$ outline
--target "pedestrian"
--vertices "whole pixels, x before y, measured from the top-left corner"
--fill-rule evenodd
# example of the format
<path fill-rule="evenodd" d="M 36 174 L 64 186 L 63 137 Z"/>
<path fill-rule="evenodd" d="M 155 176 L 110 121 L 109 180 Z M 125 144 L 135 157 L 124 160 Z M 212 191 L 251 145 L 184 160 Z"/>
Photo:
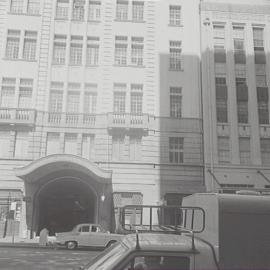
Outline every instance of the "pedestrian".
<path fill-rule="evenodd" d="M 40 246 L 47 246 L 48 242 L 48 230 L 47 228 L 43 228 L 40 232 L 39 245 Z"/>

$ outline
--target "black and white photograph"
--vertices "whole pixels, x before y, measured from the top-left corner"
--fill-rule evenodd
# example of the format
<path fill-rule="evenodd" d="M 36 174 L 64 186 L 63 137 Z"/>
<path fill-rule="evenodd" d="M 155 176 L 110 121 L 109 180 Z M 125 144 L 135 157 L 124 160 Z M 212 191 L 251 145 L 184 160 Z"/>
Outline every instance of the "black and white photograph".
<path fill-rule="evenodd" d="M 270 97 L 270 0 L 0 0 L 0 270 L 270 270 Z"/>

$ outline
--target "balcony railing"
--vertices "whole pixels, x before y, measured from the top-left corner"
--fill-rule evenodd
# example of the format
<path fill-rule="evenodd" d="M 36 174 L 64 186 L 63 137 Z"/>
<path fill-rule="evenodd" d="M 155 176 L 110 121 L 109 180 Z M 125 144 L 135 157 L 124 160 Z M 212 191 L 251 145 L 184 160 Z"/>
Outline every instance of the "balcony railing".
<path fill-rule="evenodd" d="M 146 130 L 149 129 L 149 116 L 146 114 L 141 114 L 121 113 L 109 113 L 108 116 L 108 128 L 116 128 L 135 129 L 142 129 Z"/>
<path fill-rule="evenodd" d="M 0 108 L 0 124 L 4 124 L 23 125 L 34 125 L 35 123 L 36 114 L 36 110 L 32 109 L 11 108 Z"/>
<path fill-rule="evenodd" d="M 91 127 L 95 126 L 96 119 L 96 115 L 94 114 L 90 114 L 70 113 L 66 113 L 48 112 L 46 117 L 47 121 L 46 121 L 49 126 L 73 127 Z"/>

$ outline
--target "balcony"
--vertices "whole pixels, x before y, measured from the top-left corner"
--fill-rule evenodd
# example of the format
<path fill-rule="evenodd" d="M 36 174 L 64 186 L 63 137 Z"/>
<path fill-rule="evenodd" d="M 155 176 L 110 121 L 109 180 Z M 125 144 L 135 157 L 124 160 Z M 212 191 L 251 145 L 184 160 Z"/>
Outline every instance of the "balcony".
<path fill-rule="evenodd" d="M 25 125 L 34 126 L 35 124 L 36 112 L 34 109 L 30 109 L 10 108 L 0 108 L 0 123 L 1 125 L 5 124 L 14 125 Z"/>
<path fill-rule="evenodd" d="M 139 114 L 121 113 L 109 113 L 108 116 L 108 128 L 110 129 L 114 128 L 131 129 L 137 129 L 148 130 L 149 128 L 149 115 L 147 114 Z"/>
<path fill-rule="evenodd" d="M 67 127 L 74 127 L 79 128 L 94 127 L 96 122 L 96 114 L 90 114 L 70 113 L 66 113 L 48 112 L 50 113 L 45 113 L 47 114 L 45 119 L 48 126 Z"/>

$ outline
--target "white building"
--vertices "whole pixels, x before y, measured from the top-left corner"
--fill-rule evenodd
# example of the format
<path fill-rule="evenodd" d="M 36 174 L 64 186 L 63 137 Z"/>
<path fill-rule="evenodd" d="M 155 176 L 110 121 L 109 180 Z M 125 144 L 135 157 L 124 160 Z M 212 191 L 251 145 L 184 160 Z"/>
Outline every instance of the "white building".
<path fill-rule="evenodd" d="M 100 0 L 1 0 L 0 5 L 0 156 L 1 236 L 12 234 L 10 228 L 17 226 L 16 234 L 33 236 L 46 226 L 51 232 L 66 230 L 80 222 L 96 222 L 113 229 L 115 208 L 127 204 L 156 204 L 165 200 L 167 204 L 180 203 L 183 195 L 204 191 L 201 98 L 199 0 L 162 0 L 158 1 Z"/>

